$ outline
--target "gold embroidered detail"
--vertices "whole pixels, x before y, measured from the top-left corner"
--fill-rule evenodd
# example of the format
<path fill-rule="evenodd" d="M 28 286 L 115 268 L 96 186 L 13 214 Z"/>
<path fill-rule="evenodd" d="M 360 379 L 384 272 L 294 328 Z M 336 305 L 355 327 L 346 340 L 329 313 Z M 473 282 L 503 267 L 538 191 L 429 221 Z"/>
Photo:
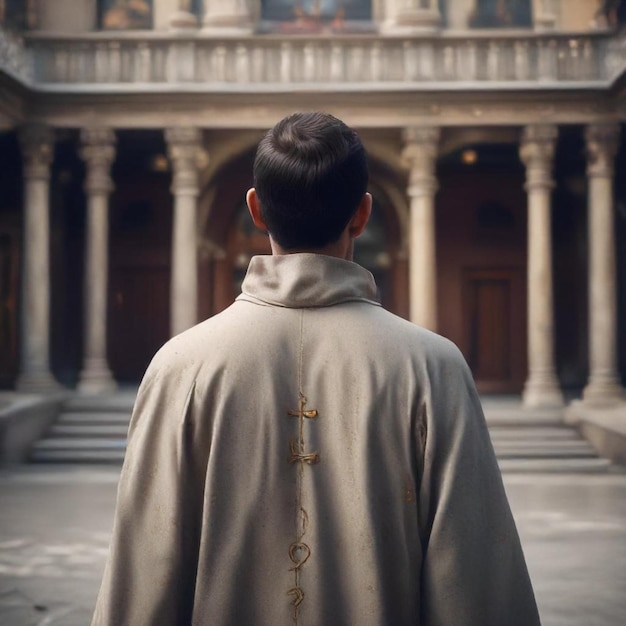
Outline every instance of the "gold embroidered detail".
<path fill-rule="evenodd" d="M 296 462 L 305 463 L 311 465 L 319 462 L 319 454 L 316 452 L 305 454 L 298 449 L 303 446 L 299 446 L 295 440 L 291 440 L 289 445 L 290 449 L 290 453 L 289 462 L 291 464 Z"/>
<path fill-rule="evenodd" d="M 298 608 L 304 599 L 304 595 L 302 591 L 299 587 L 295 587 L 287 592 L 287 595 L 294 596 L 293 604 L 294 608 L 294 612 L 293 616 L 294 622 L 298 623 L 297 622 L 298 616 Z"/>
<path fill-rule="evenodd" d="M 300 585 L 300 570 L 311 555 L 311 549 L 303 540 L 308 524 L 308 515 L 302 504 L 302 482 L 304 465 L 312 465 L 319 462 L 319 452 L 305 452 L 304 431 L 304 425 L 305 419 L 314 419 L 318 417 L 317 409 L 306 410 L 307 397 L 300 390 L 298 410 L 288 410 L 286 415 L 298 418 L 298 437 L 289 441 L 289 464 L 298 463 L 296 506 L 296 539 L 289 547 L 288 553 L 293 566 L 290 570 L 294 572 L 294 586 L 286 593 L 293 598 L 292 602 L 293 610 L 293 623 L 298 626 L 299 610 L 300 606 L 304 600 L 305 595 Z"/>
<path fill-rule="evenodd" d="M 294 571 L 294 586 L 287 591 L 287 595 L 293 598 L 292 603 L 293 611 L 292 615 L 294 626 L 298 626 L 299 620 L 299 609 L 304 600 L 305 595 L 300 585 L 300 572 L 303 566 L 311 556 L 312 552 L 310 547 L 303 540 L 306 533 L 309 521 L 308 514 L 303 505 L 303 478 L 305 465 L 312 465 L 319 462 L 319 455 L 317 451 L 305 453 L 304 428 L 305 419 L 316 419 L 319 412 L 315 409 L 306 409 L 307 399 L 303 392 L 304 335 L 304 322 L 305 308 L 300 311 L 300 336 L 298 378 L 298 389 L 299 401 L 297 410 L 287 410 L 287 416 L 298 418 L 298 436 L 289 442 L 289 464 L 297 464 L 296 501 L 295 518 L 295 540 L 290 544 L 288 552 L 289 558 L 293 565 L 289 571 Z"/>
<path fill-rule="evenodd" d="M 306 402 L 306 398 L 300 393 L 299 406 L 298 410 L 289 410 L 287 415 L 302 418 L 306 418 L 313 419 L 318 416 L 318 411 L 314 409 L 312 410 L 305 410 Z"/>
<path fill-rule="evenodd" d="M 293 571 L 299 568 L 307 561 L 311 554 L 310 548 L 307 544 L 300 542 L 295 542 L 290 545 L 289 550 L 289 556 L 291 560 L 294 564 L 294 567 L 289 571 Z"/>

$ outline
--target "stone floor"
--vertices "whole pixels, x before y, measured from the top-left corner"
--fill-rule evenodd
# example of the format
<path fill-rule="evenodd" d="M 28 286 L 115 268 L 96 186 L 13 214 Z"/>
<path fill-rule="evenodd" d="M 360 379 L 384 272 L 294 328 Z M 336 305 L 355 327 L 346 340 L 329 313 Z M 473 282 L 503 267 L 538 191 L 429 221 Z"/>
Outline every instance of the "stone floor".
<path fill-rule="evenodd" d="M 0 621 L 3 626 L 88 626 L 107 551 L 118 472 L 116 468 L 26 466 L 13 470 L 0 472 Z M 505 481 L 524 546 L 544 626 L 622 626 L 626 621 L 626 474 L 586 475 L 529 475 L 505 475 Z"/>

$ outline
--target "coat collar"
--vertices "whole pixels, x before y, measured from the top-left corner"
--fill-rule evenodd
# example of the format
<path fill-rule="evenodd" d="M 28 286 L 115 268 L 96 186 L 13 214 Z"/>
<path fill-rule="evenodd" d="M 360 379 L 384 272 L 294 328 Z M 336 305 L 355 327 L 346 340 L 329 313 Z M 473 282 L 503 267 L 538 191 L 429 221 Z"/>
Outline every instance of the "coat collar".
<path fill-rule="evenodd" d="M 256 256 L 251 259 L 246 276 L 242 284 L 242 294 L 236 299 L 291 308 L 323 307 L 351 301 L 361 301 L 380 306 L 377 300 L 377 288 L 372 274 L 358 264 L 331 256 L 309 253 L 296 253 L 287 255 Z"/>

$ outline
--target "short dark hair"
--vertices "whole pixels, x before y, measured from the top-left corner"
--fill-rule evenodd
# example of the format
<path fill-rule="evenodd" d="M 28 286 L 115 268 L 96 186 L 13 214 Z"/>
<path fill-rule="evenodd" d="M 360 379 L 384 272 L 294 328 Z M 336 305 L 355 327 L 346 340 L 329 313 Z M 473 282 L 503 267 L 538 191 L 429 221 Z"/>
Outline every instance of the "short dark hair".
<path fill-rule="evenodd" d="M 354 214 L 367 189 L 368 179 L 367 155 L 356 132 L 334 116 L 319 112 L 293 113 L 268 131 L 258 146 L 254 163 L 254 183 L 261 206 L 261 214 L 273 239 L 284 249 L 320 248 L 337 240 Z"/>

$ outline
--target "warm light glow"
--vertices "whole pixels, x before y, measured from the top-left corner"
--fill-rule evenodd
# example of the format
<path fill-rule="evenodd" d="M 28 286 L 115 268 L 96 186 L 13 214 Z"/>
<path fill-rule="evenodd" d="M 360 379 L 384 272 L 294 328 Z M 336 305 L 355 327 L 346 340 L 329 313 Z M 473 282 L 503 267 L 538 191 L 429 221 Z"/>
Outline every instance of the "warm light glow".
<path fill-rule="evenodd" d="M 151 170 L 158 172 L 165 172 L 169 170 L 169 165 L 168 160 L 165 155 L 161 154 L 157 154 L 152 157 L 151 163 Z"/>
<path fill-rule="evenodd" d="M 464 164 L 469 165 L 475 164 L 478 159 L 477 151 L 469 149 L 465 150 L 461 153 L 461 159 Z"/>

